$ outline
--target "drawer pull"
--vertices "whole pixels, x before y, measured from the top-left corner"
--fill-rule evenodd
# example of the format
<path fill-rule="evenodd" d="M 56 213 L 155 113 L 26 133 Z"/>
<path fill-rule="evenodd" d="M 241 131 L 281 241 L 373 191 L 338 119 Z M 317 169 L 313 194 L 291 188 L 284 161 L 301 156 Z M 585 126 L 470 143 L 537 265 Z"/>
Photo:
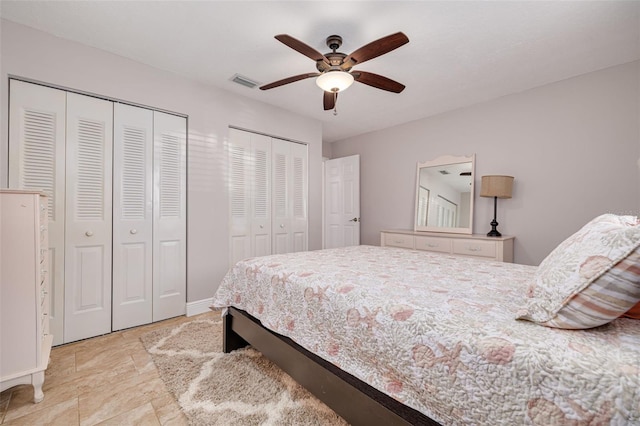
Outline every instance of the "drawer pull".
<path fill-rule="evenodd" d="M 93 236 L 93 232 L 91 231 L 86 231 L 85 234 L 88 238 L 89 237 Z"/>
<path fill-rule="evenodd" d="M 481 251 L 481 248 L 475 247 L 468 247 L 467 250 L 471 252 L 476 252 Z"/>
<path fill-rule="evenodd" d="M 440 245 L 432 243 L 428 243 L 427 246 L 427 247 L 432 248 L 436 248 Z"/>
<path fill-rule="evenodd" d="M 137 234 L 138 230 L 137 232 L 137 229 L 131 229 L 130 232 L 130 234 L 134 235 Z"/>

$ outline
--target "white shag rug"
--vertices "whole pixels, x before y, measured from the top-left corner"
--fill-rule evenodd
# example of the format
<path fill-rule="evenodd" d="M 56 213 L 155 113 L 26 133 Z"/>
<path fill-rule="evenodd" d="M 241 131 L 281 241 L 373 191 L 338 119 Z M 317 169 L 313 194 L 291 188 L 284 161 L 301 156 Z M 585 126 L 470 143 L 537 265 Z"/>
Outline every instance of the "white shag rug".
<path fill-rule="evenodd" d="M 222 353 L 222 321 L 215 319 L 200 319 L 144 334 L 141 339 L 159 371 L 160 376 L 183 410 L 191 425 L 348 425 L 345 421 L 253 348 L 240 349 L 228 354 Z"/>

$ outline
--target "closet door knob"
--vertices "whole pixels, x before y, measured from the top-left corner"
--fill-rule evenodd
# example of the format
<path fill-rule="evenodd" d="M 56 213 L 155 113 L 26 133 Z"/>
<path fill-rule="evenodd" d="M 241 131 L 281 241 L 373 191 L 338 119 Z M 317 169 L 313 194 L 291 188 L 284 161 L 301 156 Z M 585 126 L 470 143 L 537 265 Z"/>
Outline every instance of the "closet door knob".
<path fill-rule="evenodd" d="M 89 237 L 93 236 L 93 232 L 91 231 L 86 231 L 85 234 L 88 238 Z"/>
<path fill-rule="evenodd" d="M 131 234 L 133 235 L 137 233 L 137 230 L 135 229 L 131 229 L 130 231 L 130 235 Z"/>
<path fill-rule="evenodd" d="M 280 224 L 280 228 L 284 228 L 286 226 L 284 224 Z"/>
<path fill-rule="evenodd" d="M 264 228 L 264 225 L 261 225 L 259 226 L 261 230 L 262 229 Z"/>

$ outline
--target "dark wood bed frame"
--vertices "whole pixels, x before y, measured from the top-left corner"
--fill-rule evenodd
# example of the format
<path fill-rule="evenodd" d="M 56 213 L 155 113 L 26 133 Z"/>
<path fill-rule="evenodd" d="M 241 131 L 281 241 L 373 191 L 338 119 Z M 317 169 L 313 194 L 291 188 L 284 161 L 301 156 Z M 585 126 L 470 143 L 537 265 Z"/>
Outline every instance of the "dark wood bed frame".
<path fill-rule="evenodd" d="M 243 311 L 230 307 L 223 319 L 223 349 L 225 353 L 249 345 L 253 347 L 273 362 L 300 384 L 335 411 L 339 415 L 352 425 L 425 425 L 436 426 L 440 424 L 416 410 L 407 406 L 374 388 L 300 346 L 288 338 L 275 333 L 263 327 L 259 321 Z"/>

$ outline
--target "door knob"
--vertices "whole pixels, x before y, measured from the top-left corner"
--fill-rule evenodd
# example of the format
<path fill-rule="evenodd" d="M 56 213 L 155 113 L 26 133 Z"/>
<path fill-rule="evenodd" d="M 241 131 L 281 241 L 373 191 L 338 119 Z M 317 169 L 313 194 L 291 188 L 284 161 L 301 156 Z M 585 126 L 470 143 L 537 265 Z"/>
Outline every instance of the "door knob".
<path fill-rule="evenodd" d="M 280 224 L 280 228 L 284 228 L 286 226 L 284 224 Z"/>
<path fill-rule="evenodd" d="M 137 230 L 135 229 L 131 229 L 130 231 L 130 235 L 131 234 L 133 235 L 137 233 Z"/>
<path fill-rule="evenodd" d="M 91 231 L 86 231 L 85 234 L 88 238 L 89 237 L 93 236 L 93 232 Z"/>
<path fill-rule="evenodd" d="M 361 218 L 355 217 L 349 221 L 355 222 L 359 222 L 361 220 L 359 219 Z"/>

